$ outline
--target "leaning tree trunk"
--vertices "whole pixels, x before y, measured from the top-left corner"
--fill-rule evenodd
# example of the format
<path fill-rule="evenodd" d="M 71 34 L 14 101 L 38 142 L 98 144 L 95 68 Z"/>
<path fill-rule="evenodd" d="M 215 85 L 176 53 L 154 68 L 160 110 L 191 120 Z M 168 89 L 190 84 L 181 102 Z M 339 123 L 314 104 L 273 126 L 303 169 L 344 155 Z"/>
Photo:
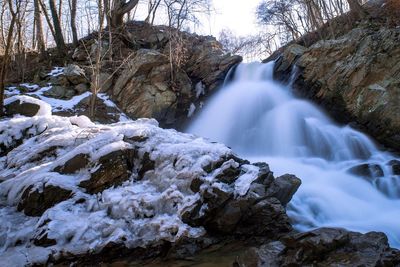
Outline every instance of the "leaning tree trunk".
<path fill-rule="evenodd" d="M 65 48 L 66 48 L 64 39 L 58 14 L 57 13 L 56 5 L 54 0 L 49 0 L 50 9 L 52 17 L 54 29 L 55 36 L 55 40 L 58 51 L 60 55 L 65 55 Z"/>
<path fill-rule="evenodd" d="M 12 40 L 13 35 L 17 17 L 17 13 L 19 13 L 19 8 L 17 5 L 17 11 L 15 12 L 13 11 L 12 4 L 11 0 L 8 1 L 10 9 L 10 10 L 12 17 L 7 35 L 7 40 L 4 54 L 3 58 L 2 67 L 0 73 L 0 115 L 3 115 L 4 111 L 3 112 L 4 106 L 4 100 L 5 80 L 8 68 L 10 55 L 11 52 Z"/>
<path fill-rule="evenodd" d="M 76 47 L 78 44 L 78 37 L 76 25 L 77 4 L 77 0 L 70 0 L 70 5 L 71 19 L 70 21 L 72 34 L 73 40 L 73 45 Z"/>

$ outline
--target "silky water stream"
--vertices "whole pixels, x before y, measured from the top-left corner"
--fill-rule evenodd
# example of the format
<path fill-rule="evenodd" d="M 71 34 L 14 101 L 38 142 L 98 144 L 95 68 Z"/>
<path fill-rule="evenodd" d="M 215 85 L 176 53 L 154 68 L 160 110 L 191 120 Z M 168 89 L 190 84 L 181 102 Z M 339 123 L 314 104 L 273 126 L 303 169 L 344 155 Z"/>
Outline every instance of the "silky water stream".
<path fill-rule="evenodd" d="M 378 149 L 372 140 L 364 134 L 347 126 L 339 126 L 319 108 L 309 101 L 297 98 L 292 94 L 290 86 L 286 86 L 272 80 L 273 63 L 264 64 L 253 63 L 239 65 L 235 72 L 233 80 L 225 84 L 216 95 L 212 97 L 188 128 L 188 132 L 228 145 L 241 156 L 253 162 L 263 161 L 268 163 L 276 176 L 288 173 L 296 174 L 302 181 L 302 185 L 288 206 L 288 213 L 296 230 L 304 231 L 318 227 L 341 227 L 358 232 L 379 231 L 386 233 L 392 246 L 400 248 L 400 176 L 395 174 L 392 166 L 399 163 L 394 155 Z"/>

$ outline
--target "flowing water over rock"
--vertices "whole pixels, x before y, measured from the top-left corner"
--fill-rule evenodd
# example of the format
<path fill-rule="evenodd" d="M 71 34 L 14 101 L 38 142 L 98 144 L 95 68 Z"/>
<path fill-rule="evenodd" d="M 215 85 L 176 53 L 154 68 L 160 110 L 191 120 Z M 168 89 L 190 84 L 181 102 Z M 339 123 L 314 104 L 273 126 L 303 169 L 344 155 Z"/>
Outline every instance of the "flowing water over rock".
<path fill-rule="evenodd" d="M 233 81 L 225 85 L 206 105 L 187 131 L 229 145 L 238 153 L 254 162 L 263 161 L 268 162 L 274 172 L 278 175 L 290 172 L 302 179 L 303 183 L 288 207 L 288 213 L 297 229 L 303 231 L 319 227 L 343 227 L 350 230 L 362 232 L 373 231 L 381 231 L 387 234 L 392 246 L 400 248 L 400 161 L 392 154 L 379 150 L 370 138 L 348 126 L 339 126 L 326 115 L 318 107 L 306 100 L 296 98 L 291 92 L 290 86 L 284 86 L 272 80 L 273 63 L 263 64 L 253 63 L 240 65 L 237 69 Z"/>

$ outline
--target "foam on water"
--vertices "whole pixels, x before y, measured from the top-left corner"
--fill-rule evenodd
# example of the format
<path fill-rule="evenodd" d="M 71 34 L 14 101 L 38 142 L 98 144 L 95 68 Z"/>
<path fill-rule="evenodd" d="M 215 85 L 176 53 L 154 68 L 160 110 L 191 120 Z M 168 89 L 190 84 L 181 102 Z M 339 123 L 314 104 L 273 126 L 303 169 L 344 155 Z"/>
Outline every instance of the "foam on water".
<path fill-rule="evenodd" d="M 187 131 L 229 145 L 242 156 L 253 161 L 267 161 L 276 174 L 293 173 L 302 179 L 303 183 L 288 207 L 288 213 L 297 229 L 303 231 L 322 226 L 341 227 L 360 232 L 381 231 L 387 234 L 392 246 L 400 247 L 400 177 L 394 174 L 389 164 L 396 156 L 379 150 L 370 138 L 348 126 L 340 126 L 335 123 L 320 109 L 309 101 L 296 98 L 291 92 L 291 88 L 272 81 L 273 63 L 264 64 L 253 63 L 239 65 L 232 82 L 226 84 L 206 105 L 190 126 Z M 350 174 L 349 169 L 364 164 L 379 166 L 383 175 L 378 173 L 369 178 Z"/>

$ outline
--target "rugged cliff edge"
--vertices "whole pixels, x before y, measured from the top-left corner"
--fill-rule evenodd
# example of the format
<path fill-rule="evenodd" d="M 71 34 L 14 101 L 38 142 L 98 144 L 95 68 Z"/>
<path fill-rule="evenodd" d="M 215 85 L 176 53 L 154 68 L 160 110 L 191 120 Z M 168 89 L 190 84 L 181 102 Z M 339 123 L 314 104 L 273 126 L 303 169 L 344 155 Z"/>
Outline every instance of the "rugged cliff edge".
<path fill-rule="evenodd" d="M 278 80 L 291 82 L 297 93 L 313 100 L 320 104 L 340 122 L 356 122 L 360 128 L 368 133 L 381 143 L 400 152 L 400 27 L 391 27 L 378 23 L 361 22 L 358 27 L 335 39 L 325 40 L 320 41 L 308 48 L 296 44 L 286 47 L 281 55 L 276 61 L 275 76 Z"/>

